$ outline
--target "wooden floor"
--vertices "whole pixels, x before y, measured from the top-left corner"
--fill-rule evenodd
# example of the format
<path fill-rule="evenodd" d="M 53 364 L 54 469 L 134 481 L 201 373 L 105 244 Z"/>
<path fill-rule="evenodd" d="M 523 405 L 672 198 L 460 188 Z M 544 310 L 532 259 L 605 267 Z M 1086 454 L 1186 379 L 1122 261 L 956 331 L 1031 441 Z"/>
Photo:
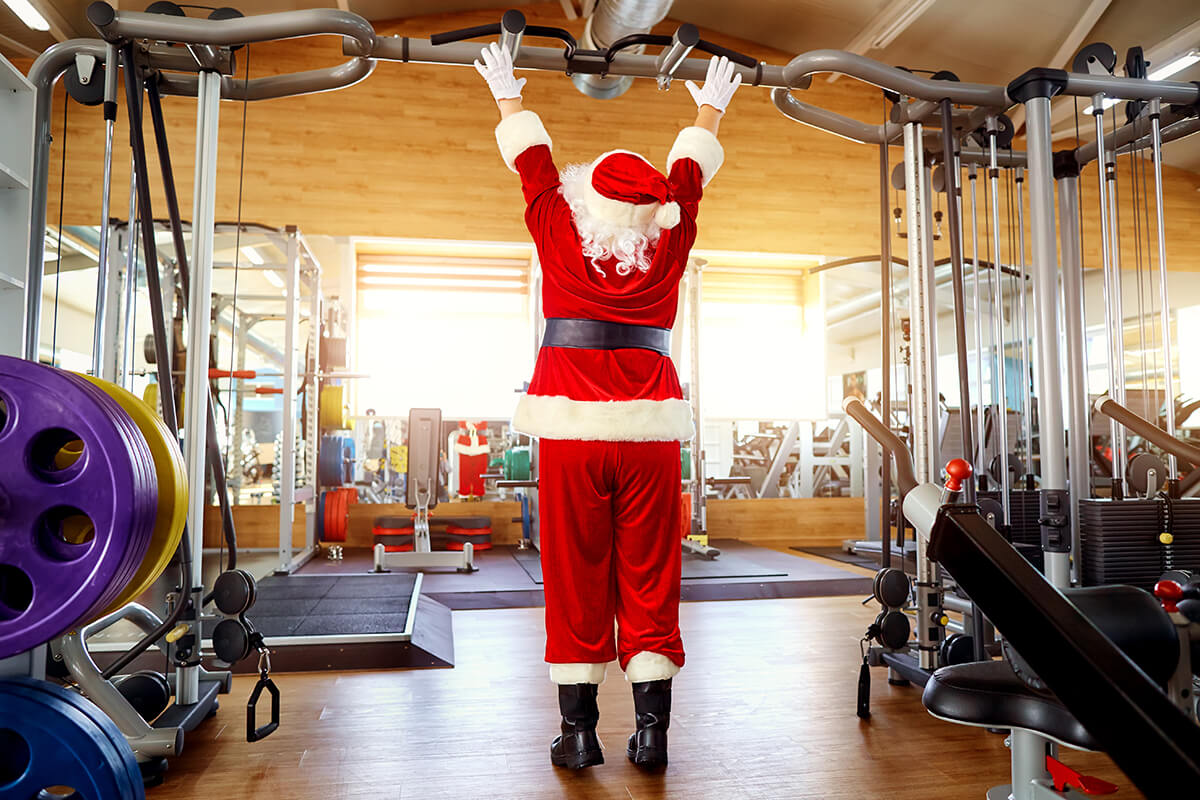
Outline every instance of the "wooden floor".
<path fill-rule="evenodd" d="M 148 793 L 149 798 L 268 798 L 274 800 L 501 798 L 541 799 L 746 798 L 884 798 L 891 800 L 982 797 L 990 786 L 1007 781 L 1008 760 L 1001 736 L 932 719 L 920 706 L 919 689 L 889 687 L 880 669 L 873 674 L 873 720 L 862 723 L 854 714 L 859 636 L 876 613 L 853 597 L 684 604 L 681 617 L 689 663 L 675 681 L 670 767 L 662 775 L 643 775 L 624 760 L 624 742 L 632 726 L 632 702 L 622 674 L 612 669 L 600 691 L 601 731 L 608 763 L 577 774 L 550 767 L 547 747 L 557 725 L 556 696 L 542 661 L 542 609 L 453 612 L 458 665 L 450 670 L 277 675 L 284 701 L 282 727 L 265 742 L 245 743 L 244 702 L 252 686 L 250 678 L 237 678 L 217 717 L 187 736 L 185 753 L 172 761 L 166 785 Z M 1103 755 L 1068 752 L 1066 762 L 1122 784 L 1124 799 L 1140 796 Z"/>

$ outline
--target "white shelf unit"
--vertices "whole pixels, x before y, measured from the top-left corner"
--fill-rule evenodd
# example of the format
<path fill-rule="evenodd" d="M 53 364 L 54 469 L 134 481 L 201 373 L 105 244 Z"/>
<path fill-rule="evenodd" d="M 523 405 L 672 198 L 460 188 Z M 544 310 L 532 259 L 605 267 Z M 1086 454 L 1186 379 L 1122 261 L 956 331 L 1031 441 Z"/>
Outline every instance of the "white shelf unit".
<path fill-rule="evenodd" d="M 22 355 L 25 312 L 25 283 L 29 246 L 35 96 L 32 84 L 4 57 L 0 56 L 0 139 L 0 266 L 0 355 Z"/>

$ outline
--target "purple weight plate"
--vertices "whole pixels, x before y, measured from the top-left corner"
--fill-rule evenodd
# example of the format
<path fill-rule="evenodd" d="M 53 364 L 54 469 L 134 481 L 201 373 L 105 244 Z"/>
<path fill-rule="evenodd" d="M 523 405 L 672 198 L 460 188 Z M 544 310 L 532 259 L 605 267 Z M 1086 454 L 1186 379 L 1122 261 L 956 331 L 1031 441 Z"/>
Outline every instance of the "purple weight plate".
<path fill-rule="evenodd" d="M 138 458 L 130 459 L 131 433 L 112 411 L 113 401 L 106 405 L 62 371 L 20 359 L 0 356 L 0 400 L 5 408 L 0 426 L 0 658 L 11 656 L 56 637 L 100 603 L 115 580 L 130 577 L 131 537 L 140 539 L 153 519 L 145 510 L 155 506 L 154 483 L 148 483 Z M 80 510 L 90 518 L 96 531 L 92 541 L 75 546 L 54 534 L 55 523 L 68 513 L 66 509 Z M 65 430 L 84 441 L 84 455 L 72 466 L 53 473 L 46 466 L 64 442 L 72 438 Z"/>
<path fill-rule="evenodd" d="M 114 577 L 106 593 L 81 619 L 90 619 L 107 608 L 136 574 L 151 540 L 157 513 L 157 480 L 151 452 L 136 424 L 112 397 L 95 385 L 74 373 L 64 373 L 84 391 L 92 396 L 99 407 L 106 409 L 118 426 L 123 430 L 128 445 L 132 463 L 141 477 L 139 483 L 140 488 L 133 496 L 142 500 L 127 499 L 139 518 L 127 540 L 128 545 L 123 562 L 126 568 L 121 575 Z"/>

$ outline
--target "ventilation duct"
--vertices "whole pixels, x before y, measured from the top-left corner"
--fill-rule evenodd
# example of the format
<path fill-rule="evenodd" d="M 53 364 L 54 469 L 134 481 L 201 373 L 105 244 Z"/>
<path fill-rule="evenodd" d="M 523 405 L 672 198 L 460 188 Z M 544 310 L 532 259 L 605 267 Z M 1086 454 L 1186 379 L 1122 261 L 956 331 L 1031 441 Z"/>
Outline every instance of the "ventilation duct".
<path fill-rule="evenodd" d="M 586 23 L 581 47 L 591 49 L 604 50 L 625 36 L 648 32 L 666 17 L 673 0 L 598 0 L 593 13 Z M 597 99 L 609 99 L 619 96 L 628 90 L 634 80 L 631 76 L 615 77 L 605 77 L 589 74 L 574 74 L 571 80 L 582 93 Z M 642 53 L 645 47 L 640 45 L 621 52 Z"/>

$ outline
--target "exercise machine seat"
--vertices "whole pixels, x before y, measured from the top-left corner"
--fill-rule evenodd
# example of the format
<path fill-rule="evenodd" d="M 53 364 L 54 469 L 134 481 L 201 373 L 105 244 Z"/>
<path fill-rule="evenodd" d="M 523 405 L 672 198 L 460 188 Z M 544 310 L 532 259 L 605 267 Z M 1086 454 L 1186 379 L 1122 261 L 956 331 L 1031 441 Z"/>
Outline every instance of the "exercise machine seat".
<path fill-rule="evenodd" d="M 935 716 L 949 721 L 992 728 L 1018 728 L 1034 731 L 1071 746 L 1088 750 L 1099 749 L 1099 744 L 1051 692 L 1028 687 L 1005 661 L 987 661 L 946 667 L 936 670 L 925 686 L 922 701 L 929 712 Z"/>
<path fill-rule="evenodd" d="M 951 721 L 994 728 L 1019 728 L 1029 730 L 1081 749 L 1099 749 L 1098 743 L 1050 691 L 1030 687 L 1007 661 L 987 661 L 947 667 L 937 670 L 926 684 L 922 700 L 930 714 Z M 1179 639 L 1174 625 L 1152 594 L 1133 586 L 1112 585 L 1065 590 L 1065 596 L 1150 677 L 1161 686 L 1165 686 L 1175 669 L 1179 656 Z"/>

